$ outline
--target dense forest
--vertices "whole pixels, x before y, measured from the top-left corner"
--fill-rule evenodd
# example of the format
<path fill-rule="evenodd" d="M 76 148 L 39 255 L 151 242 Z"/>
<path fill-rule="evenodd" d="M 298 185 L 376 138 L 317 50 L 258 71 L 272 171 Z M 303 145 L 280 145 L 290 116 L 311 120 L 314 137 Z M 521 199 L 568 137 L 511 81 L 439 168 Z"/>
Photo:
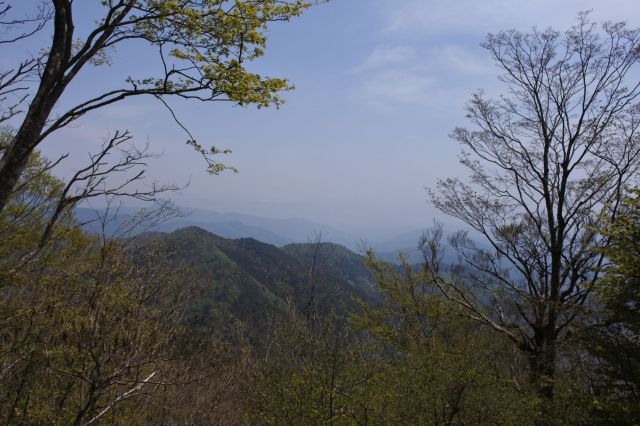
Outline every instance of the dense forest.
<path fill-rule="evenodd" d="M 549 425 L 640 424 L 640 92 L 637 68 L 640 57 L 640 30 L 621 23 L 596 23 L 584 12 L 568 30 L 503 31 L 488 35 L 482 45 L 495 64 L 506 94 L 496 99 L 476 92 L 467 105 L 469 127 L 453 129 L 452 138 L 462 146 L 461 164 L 470 172 L 468 180 L 444 177 L 428 194 L 433 206 L 472 229 L 447 235 L 437 222 L 416 244 L 422 259 L 418 263 L 400 255 L 395 263 L 382 259 L 372 250 L 358 254 L 318 236 L 306 242 L 276 246 L 250 238 L 228 239 L 194 226 L 161 233 L 156 226 L 180 213 L 167 198 L 177 186 L 143 183 L 150 150 L 136 145 L 127 129 L 113 132 L 86 164 L 60 178 L 59 167 L 67 157 L 45 158 L 40 147 L 84 115 L 140 95 L 157 98 L 189 136 L 186 149 L 195 149 L 212 176 L 229 168 L 217 160 L 225 151 L 198 143 L 165 102 L 166 97 L 264 107 L 281 104 L 280 92 L 293 88 L 287 80 L 253 74 L 245 66 L 263 54 L 271 23 L 291 20 L 313 5 L 304 1 L 254 0 L 110 0 L 99 2 L 105 13 L 85 37 L 75 35 L 72 0 L 41 1 L 26 18 L 13 14 L 17 2 L 0 1 L 0 49 L 50 31 L 50 45 L 0 70 L 0 424 L 395 425 Z M 132 40 L 157 52 L 165 66 L 146 79 L 126 81 L 121 88 L 61 105 L 58 101 L 78 74 L 109 63 L 109 49 Z M 119 207 L 132 199 L 145 205 L 123 219 Z M 104 207 L 87 216 L 87 201 L 100 200 Z"/>

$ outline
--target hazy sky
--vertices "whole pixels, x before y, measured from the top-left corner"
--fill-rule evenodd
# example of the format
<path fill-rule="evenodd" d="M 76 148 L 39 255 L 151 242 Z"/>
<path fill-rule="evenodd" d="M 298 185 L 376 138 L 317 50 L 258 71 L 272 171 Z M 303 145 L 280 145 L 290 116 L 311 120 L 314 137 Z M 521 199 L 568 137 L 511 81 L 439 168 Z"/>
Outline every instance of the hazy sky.
<path fill-rule="evenodd" d="M 496 70 L 479 44 L 487 33 L 511 28 L 552 27 L 567 29 L 579 10 L 592 9 L 594 19 L 626 20 L 638 25 L 639 0 L 526 0 L 336 0 L 314 8 L 292 22 L 271 27 L 267 55 L 251 68 L 264 75 L 288 77 L 297 89 L 285 95 L 286 103 L 278 110 L 233 107 L 227 103 L 209 104 L 169 101 L 200 143 L 234 150 L 226 162 L 237 167 L 241 173 L 208 176 L 201 158 L 184 144 L 185 136 L 158 102 L 144 97 L 84 117 L 73 129 L 56 134 L 41 147 L 47 155 L 70 151 L 82 154 L 72 157 L 59 172 L 67 173 L 97 147 L 103 137 L 117 129 L 130 129 L 140 143 L 150 142 L 154 151 L 165 153 L 150 165 L 150 175 L 162 181 L 182 183 L 190 180 L 190 187 L 174 197 L 177 204 L 220 211 L 232 211 L 276 217 L 302 217 L 348 230 L 419 227 L 430 224 L 434 215 L 423 187 L 434 185 L 437 179 L 464 173 L 457 164 L 458 146 L 447 137 L 455 126 L 466 125 L 464 105 L 472 92 L 482 87 L 491 93 L 500 90 Z M 155 63 L 153 54 L 138 44 L 113 53 L 113 66 L 89 69 L 74 83 L 63 103 L 71 103 L 102 87 L 116 87 L 127 75 L 138 76 L 150 75 Z M 76 1 L 80 32 L 84 23 L 90 24 L 98 1 Z"/>

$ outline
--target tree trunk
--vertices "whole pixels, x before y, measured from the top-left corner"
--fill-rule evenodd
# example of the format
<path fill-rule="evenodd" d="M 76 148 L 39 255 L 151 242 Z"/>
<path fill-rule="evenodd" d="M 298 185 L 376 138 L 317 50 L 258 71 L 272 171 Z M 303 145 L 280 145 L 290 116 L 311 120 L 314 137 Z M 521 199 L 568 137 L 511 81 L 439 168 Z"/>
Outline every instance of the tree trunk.
<path fill-rule="evenodd" d="M 535 424 L 546 425 L 553 417 L 553 410 L 556 360 L 557 355 L 556 350 L 556 345 L 557 335 L 552 327 L 547 326 L 540 329 L 536 330 L 535 347 L 531 349 L 529 355 L 530 377 L 530 382 L 534 387 L 541 400 L 541 415 Z"/>
<path fill-rule="evenodd" d="M 64 74 L 72 49 L 73 24 L 70 0 L 54 0 L 55 12 L 53 39 L 46 65 L 37 91 L 31 103 L 21 126 L 0 160 L 0 212 L 2 212 L 30 156 L 40 141 L 41 135 L 54 106 L 64 90 Z"/>
<path fill-rule="evenodd" d="M 530 372 L 530 378 L 531 384 L 535 386 L 540 397 L 546 400 L 553 400 L 554 396 L 554 383 L 555 371 L 556 353 L 554 343 L 549 343 L 545 348 L 537 348 L 536 351 L 529 356 Z"/>

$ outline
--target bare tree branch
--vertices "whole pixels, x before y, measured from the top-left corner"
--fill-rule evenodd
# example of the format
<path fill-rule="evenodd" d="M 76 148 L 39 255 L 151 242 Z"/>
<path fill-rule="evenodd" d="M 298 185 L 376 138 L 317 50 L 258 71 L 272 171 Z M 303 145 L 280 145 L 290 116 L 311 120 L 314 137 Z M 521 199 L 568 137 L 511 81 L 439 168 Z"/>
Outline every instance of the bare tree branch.
<path fill-rule="evenodd" d="M 604 206 L 614 217 L 624 188 L 640 171 L 640 105 L 640 83 L 630 78 L 630 73 L 639 60 L 640 30 L 618 23 L 604 23 L 600 28 L 588 19 L 588 13 L 580 13 L 576 24 L 564 34 L 551 30 L 522 33 L 515 30 L 488 35 L 484 45 L 503 74 L 500 78 L 510 95 L 488 100 L 481 91 L 474 95 L 467 107 L 468 117 L 476 129 L 456 128 L 451 136 L 465 148 L 459 161 L 471 171 L 471 183 L 450 179 L 439 181 L 437 191 L 430 191 L 430 199 L 438 209 L 463 221 L 486 239 L 490 248 L 481 247 L 464 239 L 453 240 L 466 266 L 460 278 L 442 281 L 440 287 L 445 295 L 463 306 L 479 320 L 517 340 L 521 348 L 530 354 L 535 378 L 554 375 L 555 345 L 565 327 L 578 316 L 605 260 L 599 249 L 607 240 L 592 231 Z M 493 307 L 469 298 L 463 288 L 474 285 L 493 298 Z M 511 305 L 512 319 L 504 318 L 505 305 Z M 494 296 L 498 289 L 505 294 L 500 300 Z M 552 388 L 543 390 L 550 397 Z"/>

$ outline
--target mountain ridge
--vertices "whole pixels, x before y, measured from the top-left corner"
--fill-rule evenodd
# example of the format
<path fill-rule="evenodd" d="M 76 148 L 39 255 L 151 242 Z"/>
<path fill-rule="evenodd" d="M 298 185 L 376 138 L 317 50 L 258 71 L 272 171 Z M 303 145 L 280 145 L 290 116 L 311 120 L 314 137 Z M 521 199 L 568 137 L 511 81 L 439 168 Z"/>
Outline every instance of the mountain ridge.
<path fill-rule="evenodd" d="M 253 238 L 259 241 L 281 247 L 293 244 L 308 243 L 320 240 L 341 245 L 353 252 L 363 252 L 363 247 L 372 248 L 378 257 L 393 263 L 398 263 L 398 257 L 401 252 L 405 254 L 408 261 L 416 264 L 423 259 L 418 246 L 421 235 L 426 228 L 416 228 L 381 239 L 368 242 L 351 233 L 342 231 L 330 226 L 316 223 L 305 219 L 295 218 L 283 219 L 263 217 L 234 212 L 218 212 L 206 210 L 184 208 L 186 214 L 163 221 L 149 228 L 133 226 L 132 234 L 151 231 L 162 232 L 171 232 L 184 228 L 194 226 L 228 239 Z M 86 222 L 85 229 L 91 232 L 102 232 L 105 225 L 107 234 L 116 233 L 116 230 L 133 217 L 139 209 L 128 207 L 120 207 L 106 224 L 94 221 L 97 216 L 104 214 L 104 209 L 93 209 L 80 207 L 75 209 L 75 214 L 81 224 Z M 447 256 L 451 262 L 454 256 L 448 250 Z"/>
<path fill-rule="evenodd" d="M 154 232 L 141 234 L 138 238 L 141 248 L 156 244 L 168 252 L 170 263 L 176 268 L 182 265 L 193 272 L 200 285 L 189 307 L 190 322 L 196 326 L 205 327 L 226 316 L 252 326 L 259 335 L 271 317 L 283 315 L 292 303 L 296 309 L 304 308 L 309 297 L 310 279 L 314 280 L 314 299 L 319 310 L 342 309 L 343 305 L 355 306 L 353 299 L 370 300 L 373 296 L 373 278 L 364 265 L 364 258 L 341 246 L 340 257 L 326 262 L 325 269 L 306 264 L 305 253 L 314 248 L 313 244 L 297 244 L 282 248 L 250 238 L 227 239 L 195 226 L 191 226 L 168 233 Z M 343 259 L 349 259 L 348 265 L 340 266 Z M 324 244 L 323 255 L 329 253 Z M 357 265 L 358 261 L 362 263 L 361 269 Z"/>

